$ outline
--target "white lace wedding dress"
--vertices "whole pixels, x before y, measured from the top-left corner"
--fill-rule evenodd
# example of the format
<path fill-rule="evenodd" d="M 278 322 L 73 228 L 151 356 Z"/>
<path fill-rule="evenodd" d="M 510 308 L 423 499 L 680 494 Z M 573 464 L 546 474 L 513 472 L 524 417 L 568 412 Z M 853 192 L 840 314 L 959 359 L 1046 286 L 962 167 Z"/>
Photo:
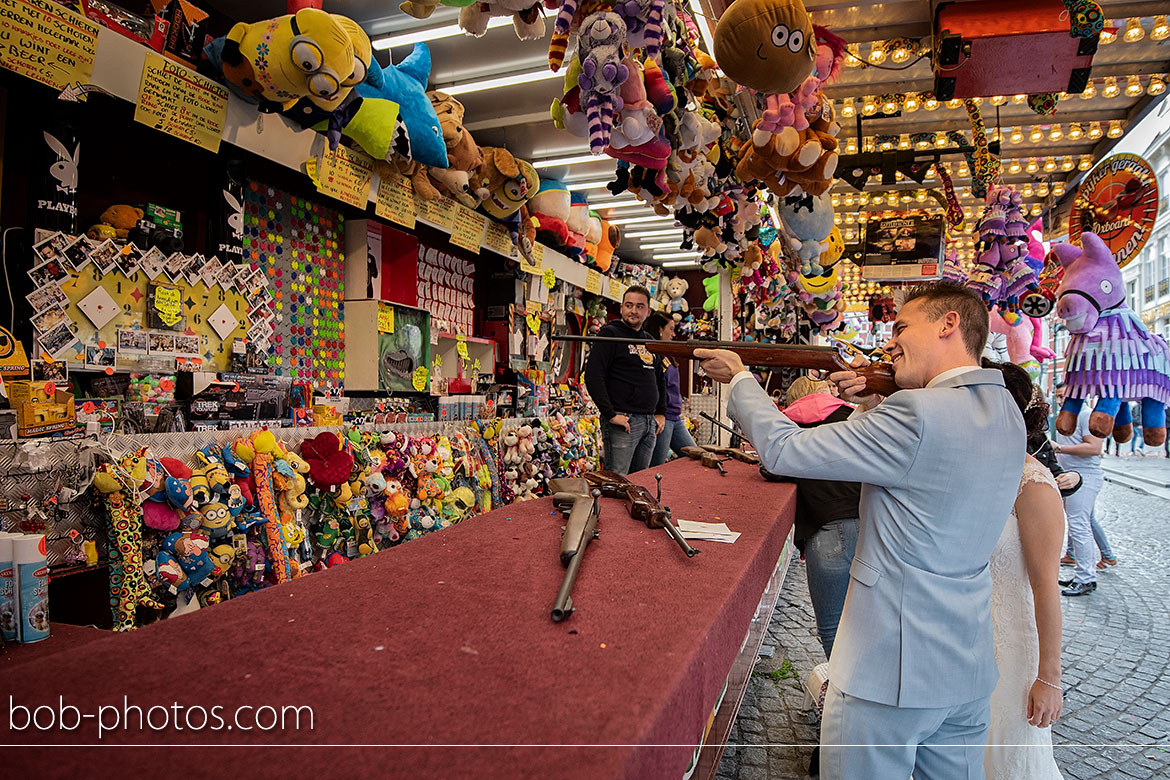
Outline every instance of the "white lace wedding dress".
<path fill-rule="evenodd" d="M 991 602 L 996 656 L 1000 677 L 992 696 L 988 747 L 985 754 L 986 780 L 1063 780 L 1053 756 L 1051 729 L 1039 729 L 1027 722 L 1028 695 L 1038 671 L 1039 650 L 1032 589 L 1027 575 L 1016 513 L 1014 507 L 990 559 L 993 588 Z M 1051 473 L 1035 459 L 1028 455 L 1017 494 L 1030 482 L 1043 483 L 1058 491 Z"/>

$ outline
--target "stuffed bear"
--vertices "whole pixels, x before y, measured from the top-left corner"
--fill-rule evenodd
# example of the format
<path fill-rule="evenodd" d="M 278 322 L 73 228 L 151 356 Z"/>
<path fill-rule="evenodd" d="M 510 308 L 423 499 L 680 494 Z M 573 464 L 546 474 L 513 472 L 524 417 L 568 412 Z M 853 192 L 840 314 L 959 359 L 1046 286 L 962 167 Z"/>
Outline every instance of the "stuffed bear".
<path fill-rule="evenodd" d="M 480 202 L 477 196 L 471 192 L 470 175 L 484 162 L 481 150 L 463 124 L 464 108 L 460 102 L 442 92 L 427 93 L 441 125 L 449 166 L 445 168 L 418 166 L 412 178 L 415 193 L 425 200 L 433 200 L 441 197 L 440 187 L 468 208 L 476 208 Z"/>
<path fill-rule="evenodd" d="M 690 284 L 681 277 L 672 277 L 665 282 L 664 289 L 668 299 L 667 308 L 676 322 L 680 321 L 689 308 L 685 296 Z"/>
<path fill-rule="evenodd" d="M 130 232 L 144 216 L 144 211 L 139 208 L 123 204 L 117 204 L 106 208 L 99 217 L 99 224 L 90 227 L 86 234 L 89 238 L 100 241 L 112 238 L 124 239 L 128 238 Z"/>
<path fill-rule="evenodd" d="M 517 37 L 523 40 L 536 40 L 542 38 L 546 32 L 541 3 L 528 0 L 479 0 L 461 8 L 458 23 L 460 28 L 469 35 L 480 38 L 487 32 L 489 19 L 494 16 L 511 16 Z"/>

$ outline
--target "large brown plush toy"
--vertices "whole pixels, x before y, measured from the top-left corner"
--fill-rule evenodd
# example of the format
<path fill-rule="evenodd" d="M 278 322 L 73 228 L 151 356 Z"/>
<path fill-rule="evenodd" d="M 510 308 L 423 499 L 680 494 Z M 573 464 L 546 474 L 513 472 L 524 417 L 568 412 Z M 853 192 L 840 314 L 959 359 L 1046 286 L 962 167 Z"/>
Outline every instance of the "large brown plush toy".
<path fill-rule="evenodd" d="M 469 182 L 471 173 L 483 164 L 483 156 L 469 131 L 463 126 L 464 106 L 452 96 L 437 91 L 427 93 L 442 128 L 449 165 L 446 169 L 418 166 L 412 176 L 415 193 L 425 200 L 439 199 L 445 191 L 471 209 L 477 207 L 481 200 L 473 193 Z"/>

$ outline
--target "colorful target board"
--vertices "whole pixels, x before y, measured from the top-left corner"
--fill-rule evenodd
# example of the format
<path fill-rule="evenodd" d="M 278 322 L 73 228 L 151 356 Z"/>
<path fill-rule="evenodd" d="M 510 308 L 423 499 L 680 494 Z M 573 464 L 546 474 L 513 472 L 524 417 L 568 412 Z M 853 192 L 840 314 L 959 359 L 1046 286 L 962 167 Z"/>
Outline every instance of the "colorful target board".
<path fill-rule="evenodd" d="M 1154 228 L 1158 210 L 1158 188 L 1156 176 L 1150 165 L 1145 159 L 1133 154 L 1118 154 L 1105 159 L 1087 175 L 1079 188 L 1074 202 L 1070 219 L 1069 236 L 1072 242 L 1079 245 L 1081 232 L 1092 232 L 1101 237 L 1117 260 L 1119 267 L 1123 267 L 1141 251 Z"/>

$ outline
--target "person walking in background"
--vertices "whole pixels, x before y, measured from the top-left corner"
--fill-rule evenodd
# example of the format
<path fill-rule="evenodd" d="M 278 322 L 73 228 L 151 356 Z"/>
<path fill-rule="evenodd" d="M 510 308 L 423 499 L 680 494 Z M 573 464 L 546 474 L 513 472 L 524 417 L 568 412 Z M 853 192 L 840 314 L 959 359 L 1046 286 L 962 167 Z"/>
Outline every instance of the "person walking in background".
<path fill-rule="evenodd" d="M 831 657 L 833 645 L 850 581 L 850 569 L 853 561 L 859 530 L 860 482 L 797 478 L 797 508 L 794 538 L 797 547 L 805 557 L 809 592 L 816 620 L 817 632 L 827 658 Z M 803 429 L 847 420 L 854 407 L 830 394 L 830 383 L 801 376 L 791 384 L 784 397 L 784 414 Z"/>
<path fill-rule="evenodd" d="M 686 427 L 685 421 L 681 418 L 682 402 L 680 375 L 678 367 L 672 359 L 661 357 L 666 393 L 665 420 L 663 429 L 657 434 L 656 445 L 650 463 L 651 468 L 666 462 L 672 451 L 676 456 L 680 454 L 683 446 L 695 446 L 695 442 Z M 643 328 L 654 338 L 668 341 L 674 338 L 676 322 L 665 313 L 654 311 L 648 317 Z"/>
<path fill-rule="evenodd" d="M 1112 550 L 1104 531 L 1096 520 L 1095 508 L 1090 517 L 1091 530 L 1094 542 L 1101 556 L 1096 565 L 1098 571 L 1105 570 L 1110 566 L 1117 566 L 1118 560 Z M 1075 559 L 1071 537 L 1070 536 L 1065 554 L 1061 561 L 1062 565 L 1075 566 Z"/>
<path fill-rule="evenodd" d="M 1144 441 L 1142 429 L 1142 414 L 1141 410 L 1142 404 L 1138 402 L 1132 404 L 1133 414 L 1132 412 L 1133 435 L 1130 442 L 1130 454 L 1144 457 L 1145 453 Z"/>
<path fill-rule="evenodd" d="M 1102 453 L 1102 440 L 1089 433 L 1088 425 L 1091 412 L 1089 404 L 1085 402 L 1078 417 L 1076 430 L 1070 435 L 1059 434 L 1054 447 L 1062 468 L 1079 472 L 1083 483 L 1081 489 L 1064 499 L 1069 539 L 1073 549 L 1075 572 L 1073 578 L 1061 580 L 1062 594 L 1069 597 L 1087 595 L 1097 588 L 1096 562 L 1091 520 L 1097 495 L 1103 486 Z M 1058 392 L 1058 402 L 1063 403 L 1063 392 Z"/>
<path fill-rule="evenodd" d="M 658 435 L 665 427 L 666 390 L 661 361 L 635 341 L 630 343 L 596 343 L 591 349 L 585 372 L 586 388 L 600 412 L 605 467 L 622 476 L 649 466 Z M 648 341 L 651 337 L 642 327 L 650 312 L 650 293 L 645 287 L 635 285 L 628 288 L 623 296 L 620 319 L 609 322 L 599 330 L 598 336 Z"/>

